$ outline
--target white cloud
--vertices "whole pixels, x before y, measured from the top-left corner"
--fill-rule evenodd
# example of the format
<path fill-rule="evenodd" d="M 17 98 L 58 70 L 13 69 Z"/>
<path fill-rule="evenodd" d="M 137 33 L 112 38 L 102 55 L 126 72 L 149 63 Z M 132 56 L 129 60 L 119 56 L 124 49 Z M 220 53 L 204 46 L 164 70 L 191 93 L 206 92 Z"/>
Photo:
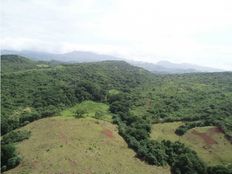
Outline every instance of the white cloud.
<path fill-rule="evenodd" d="M 75 50 L 86 50 L 117 55 L 135 59 L 143 59 L 151 62 L 155 62 L 162 59 L 179 62 L 187 62 L 232 69 L 232 0 L 226 0 L 139 0 L 43 0 L 39 1 L 35 0 L 2 0 L 2 25 L 1 29 L 2 37 L 2 47 L 14 49 L 32 49 L 59 52 Z"/>

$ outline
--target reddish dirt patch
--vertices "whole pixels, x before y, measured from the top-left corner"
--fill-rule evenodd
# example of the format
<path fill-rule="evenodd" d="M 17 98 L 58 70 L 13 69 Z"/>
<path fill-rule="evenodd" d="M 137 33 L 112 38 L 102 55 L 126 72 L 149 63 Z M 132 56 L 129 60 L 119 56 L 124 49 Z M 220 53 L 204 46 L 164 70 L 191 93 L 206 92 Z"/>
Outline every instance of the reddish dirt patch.
<path fill-rule="evenodd" d="M 101 131 L 102 134 L 109 138 L 113 138 L 114 137 L 112 131 L 108 129 L 105 129 Z"/>
<path fill-rule="evenodd" d="M 206 144 L 206 145 L 210 146 L 214 144 L 217 144 L 217 142 L 211 137 L 209 133 L 207 133 L 208 131 L 206 133 L 202 133 L 195 130 L 193 130 L 192 133 L 193 134 L 198 136 L 203 139 Z M 215 131 L 214 129 L 213 131 Z"/>
<path fill-rule="evenodd" d="M 223 130 L 222 129 L 217 127 L 212 127 L 214 128 L 210 128 L 207 132 L 209 132 L 209 135 L 212 135 L 218 133 L 223 133 Z"/>

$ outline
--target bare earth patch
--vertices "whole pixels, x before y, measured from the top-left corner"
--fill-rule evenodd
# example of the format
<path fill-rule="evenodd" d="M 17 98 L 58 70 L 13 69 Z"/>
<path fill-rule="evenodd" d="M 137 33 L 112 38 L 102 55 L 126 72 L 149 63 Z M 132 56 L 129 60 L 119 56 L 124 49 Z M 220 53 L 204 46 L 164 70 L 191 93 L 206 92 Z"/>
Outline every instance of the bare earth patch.
<path fill-rule="evenodd" d="M 203 139 L 207 146 L 209 146 L 209 147 L 214 144 L 218 144 L 217 143 L 210 135 L 207 134 L 209 133 L 202 133 L 195 130 L 194 131 L 193 129 L 192 134 L 199 136 L 202 140 Z"/>
<path fill-rule="evenodd" d="M 113 138 L 114 136 L 113 137 L 113 132 L 112 131 L 108 129 L 105 129 L 101 131 L 102 134 L 109 138 Z"/>

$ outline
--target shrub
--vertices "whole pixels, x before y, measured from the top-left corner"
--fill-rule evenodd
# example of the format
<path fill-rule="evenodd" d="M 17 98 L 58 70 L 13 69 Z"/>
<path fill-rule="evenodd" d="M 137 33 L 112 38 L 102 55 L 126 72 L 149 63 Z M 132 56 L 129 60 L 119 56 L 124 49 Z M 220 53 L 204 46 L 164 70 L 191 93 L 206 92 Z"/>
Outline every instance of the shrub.
<path fill-rule="evenodd" d="M 100 111 L 96 111 L 94 117 L 94 118 L 99 119 L 104 115 L 104 112 Z"/>
<path fill-rule="evenodd" d="M 28 139 L 30 136 L 31 132 L 26 130 L 22 130 L 24 131 L 13 131 L 3 136 L 1 143 L 4 144 L 8 144 L 17 142 L 21 141 L 25 139 Z"/>
<path fill-rule="evenodd" d="M 2 145 L 1 148 L 1 170 L 2 172 L 9 169 L 14 167 L 18 165 L 21 159 L 16 153 L 16 150 L 14 145 L 12 144 L 5 144 L 7 145 Z"/>
<path fill-rule="evenodd" d="M 83 110 L 77 110 L 75 113 L 74 117 L 77 118 L 83 118 L 85 113 L 87 113 Z"/>

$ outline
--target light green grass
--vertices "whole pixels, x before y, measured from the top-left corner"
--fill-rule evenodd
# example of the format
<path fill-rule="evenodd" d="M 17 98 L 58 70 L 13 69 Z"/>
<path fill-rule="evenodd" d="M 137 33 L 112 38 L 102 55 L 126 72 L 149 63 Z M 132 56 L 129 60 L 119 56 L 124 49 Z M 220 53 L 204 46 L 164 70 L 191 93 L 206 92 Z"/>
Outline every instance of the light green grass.
<path fill-rule="evenodd" d="M 110 96 L 119 94 L 121 92 L 115 89 L 111 89 L 111 91 L 110 89 L 108 93 Z"/>
<path fill-rule="evenodd" d="M 116 126 L 108 122 L 91 118 L 76 119 L 71 117 L 53 117 L 39 120 L 29 124 L 20 130 L 27 130 L 31 131 L 31 137 L 27 140 L 22 141 L 17 145 L 17 149 L 23 158 L 21 164 L 15 168 L 8 171 L 6 174 L 48 174 L 62 173 L 67 174 L 133 174 L 137 173 L 146 174 L 170 174 L 170 170 L 167 166 L 165 168 L 149 165 L 136 158 L 134 151 L 128 148 L 126 143 L 121 136 L 118 135 Z"/>
<path fill-rule="evenodd" d="M 62 111 L 60 114 L 62 116 L 68 117 L 72 117 L 75 116 L 75 112 L 79 110 L 84 111 L 83 117 L 95 117 L 96 112 L 100 113 L 99 119 L 104 120 L 111 121 L 112 119 L 111 113 L 109 111 L 109 106 L 107 104 L 91 101 L 83 101 L 83 102 L 67 109 Z"/>
<path fill-rule="evenodd" d="M 39 64 L 35 66 L 38 66 L 36 67 L 43 68 L 48 68 L 50 66 L 46 64 Z"/>
<path fill-rule="evenodd" d="M 204 127 L 191 129 L 185 135 L 181 136 L 176 135 L 175 132 L 176 128 L 183 124 L 182 122 L 175 122 L 171 123 L 166 123 L 154 124 L 152 128 L 151 138 L 154 139 L 161 141 L 162 139 L 173 141 L 180 141 L 193 150 L 197 152 L 198 156 L 209 165 L 226 164 L 232 164 L 232 146 L 229 141 L 225 138 L 223 133 L 215 133 L 212 135 L 209 136 L 214 139 L 217 143 L 210 146 L 207 146 L 206 142 L 200 137 L 197 135 L 193 134 L 192 130 L 195 130 L 202 133 L 206 133 L 209 129 L 213 127 L 213 126 Z"/>

